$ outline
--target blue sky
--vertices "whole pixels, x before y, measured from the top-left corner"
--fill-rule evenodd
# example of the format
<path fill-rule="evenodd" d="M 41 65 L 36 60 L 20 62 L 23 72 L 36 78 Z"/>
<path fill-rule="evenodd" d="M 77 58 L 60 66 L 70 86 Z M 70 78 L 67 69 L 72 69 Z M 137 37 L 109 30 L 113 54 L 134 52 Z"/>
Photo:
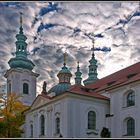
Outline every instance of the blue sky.
<path fill-rule="evenodd" d="M 70 83 L 74 84 L 74 74 L 76 70 L 76 66 L 77 60 L 80 61 L 80 65 L 82 73 L 83 80 L 87 78 L 88 74 L 88 70 L 89 60 L 91 56 L 92 38 L 95 37 L 95 56 L 98 61 L 98 77 L 99 79 L 137 62 L 139 62 L 140 58 L 140 49 L 139 45 L 140 39 L 140 9 L 139 2 L 119 2 L 115 1 L 109 2 L 89 2 L 83 1 L 85 2 L 0 2 L 0 18 L 1 16 L 0 25 L 0 84 L 1 86 L 6 84 L 6 80 L 3 76 L 7 69 L 9 69 L 8 60 L 12 57 L 14 57 L 15 49 L 15 43 L 16 39 L 15 36 L 19 30 L 19 13 L 23 11 L 23 24 L 24 32 L 28 39 L 27 39 L 29 55 L 28 57 L 33 61 L 36 66 L 34 69 L 34 71 L 40 74 L 40 75 L 37 81 L 37 91 L 39 94 L 44 80 L 47 82 L 47 87 L 48 89 L 52 86 L 58 83 L 57 73 L 61 68 L 63 64 L 63 52 L 67 51 L 68 55 L 67 60 L 67 65 L 71 71 L 73 75 Z"/>

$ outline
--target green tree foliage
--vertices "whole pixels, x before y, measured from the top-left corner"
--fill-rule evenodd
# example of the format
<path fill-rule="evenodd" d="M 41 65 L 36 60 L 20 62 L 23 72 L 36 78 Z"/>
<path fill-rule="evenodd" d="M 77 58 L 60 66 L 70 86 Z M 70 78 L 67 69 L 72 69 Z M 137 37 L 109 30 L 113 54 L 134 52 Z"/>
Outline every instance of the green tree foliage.
<path fill-rule="evenodd" d="M 0 97 L 0 118 L 2 118 L 2 120 L 0 122 L 0 137 L 3 138 L 8 138 L 21 137 L 21 135 L 23 131 L 21 127 L 24 123 L 25 117 L 23 113 L 27 108 L 28 110 L 28 106 L 24 105 L 19 99 L 20 99 L 20 96 L 18 96 L 14 93 L 9 93 L 7 97 L 4 97 L 2 94 Z"/>

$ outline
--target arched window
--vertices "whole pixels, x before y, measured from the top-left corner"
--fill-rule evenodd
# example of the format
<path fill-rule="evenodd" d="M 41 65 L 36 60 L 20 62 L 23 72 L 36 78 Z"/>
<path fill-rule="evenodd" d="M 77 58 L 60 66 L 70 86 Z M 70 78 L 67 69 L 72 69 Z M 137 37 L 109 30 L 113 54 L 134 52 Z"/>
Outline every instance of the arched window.
<path fill-rule="evenodd" d="M 127 107 L 135 105 L 135 96 L 134 91 L 130 91 L 127 96 Z"/>
<path fill-rule="evenodd" d="M 59 134 L 60 132 L 60 118 L 58 116 L 55 121 L 57 122 L 55 122 L 56 124 L 56 134 Z"/>
<path fill-rule="evenodd" d="M 33 125 L 31 123 L 30 128 L 30 137 L 33 137 Z"/>
<path fill-rule="evenodd" d="M 44 115 L 41 115 L 40 118 L 40 135 L 45 135 L 45 119 Z"/>
<path fill-rule="evenodd" d="M 89 111 L 88 114 L 88 129 L 92 129 L 92 130 L 96 129 L 96 113 L 93 111 Z"/>
<path fill-rule="evenodd" d="M 29 94 L 29 87 L 27 83 L 23 83 L 23 93 L 25 94 Z"/>
<path fill-rule="evenodd" d="M 132 136 L 136 135 L 135 134 L 135 120 L 133 118 L 129 118 L 127 121 L 127 135 Z"/>

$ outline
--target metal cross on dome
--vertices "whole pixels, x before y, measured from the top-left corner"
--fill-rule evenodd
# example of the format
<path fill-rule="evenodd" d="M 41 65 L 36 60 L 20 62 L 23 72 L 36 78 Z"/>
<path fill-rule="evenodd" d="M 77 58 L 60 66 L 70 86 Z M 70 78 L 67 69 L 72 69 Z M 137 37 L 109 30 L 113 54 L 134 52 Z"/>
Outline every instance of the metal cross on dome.
<path fill-rule="evenodd" d="M 22 26 L 22 17 L 23 13 L 21 11 L 20 13 L 20 26 Z"/>
<path fill-rule="evenodd" d="M 66 64 L 66 60 L 67 52 L 65 50 L 64 55 L 64 66 Z"/>
<path fill-rule="evenodd" d="M 93 52 L 95 48 L 94 47 L 95 43 L 94 45 L 95 41 L 93 37 L 92 42 L 92 50 Z"/>

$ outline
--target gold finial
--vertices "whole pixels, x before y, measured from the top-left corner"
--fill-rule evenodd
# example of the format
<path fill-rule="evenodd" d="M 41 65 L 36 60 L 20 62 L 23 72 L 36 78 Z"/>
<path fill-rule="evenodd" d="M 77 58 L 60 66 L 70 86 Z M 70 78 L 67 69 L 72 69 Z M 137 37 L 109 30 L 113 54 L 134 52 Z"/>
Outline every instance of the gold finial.
<path fill-rule="evenodd" d="M 20 26 L 22 26 L 22 17 L 23 13 L 21 11 L 20 13 Z"/>

